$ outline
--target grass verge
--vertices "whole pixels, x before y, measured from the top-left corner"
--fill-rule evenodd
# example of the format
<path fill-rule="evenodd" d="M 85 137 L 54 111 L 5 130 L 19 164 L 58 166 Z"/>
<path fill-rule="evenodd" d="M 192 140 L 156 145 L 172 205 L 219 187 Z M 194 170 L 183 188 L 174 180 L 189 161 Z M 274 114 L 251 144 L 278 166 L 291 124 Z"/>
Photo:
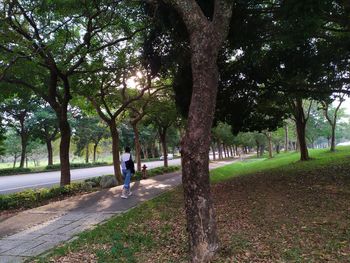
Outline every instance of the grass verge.
<path fill-rule="evenodd" d="M 212 179 L 215 183 L 212 188 L 217 217 L 218 230 L 221 246 L 213 262 L 347 262 L 350 257 L 350 210 L 349 206 L 350 196 L 350 148 L 343 147 L 333 154 L 323 150 L 311 152 L 312 161 L 299 163 L 297 153 L 282 154 L 270 160 L 252 160 L 227 166 L 212 171 Z M 115 217 L 93 230 L 85 232 L 76 240 L 71 243 L 58 247 L 47 256 L 32 261 L 39 262 L 186 262 L 188 258 L 182 190 L 178 188 L 139 206 L 120 216 Z"/>

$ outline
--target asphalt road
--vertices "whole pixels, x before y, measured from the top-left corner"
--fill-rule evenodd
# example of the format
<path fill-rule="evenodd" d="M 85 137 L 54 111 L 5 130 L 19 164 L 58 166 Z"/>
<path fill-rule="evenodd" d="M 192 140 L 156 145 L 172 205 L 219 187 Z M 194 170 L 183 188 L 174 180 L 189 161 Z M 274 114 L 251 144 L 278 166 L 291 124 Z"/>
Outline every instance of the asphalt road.
<path fill-rule="evenodd" d="M 53 172 L 47 172 L 27 174 L 6 176 L 0 176 L 0 194 L 4 194 L 8 193 L 17 192 L 27 189 L 46 188 L 55 185 L 59 184 L 60 180 L 60 171 L 55 171 Z M 71 180 L 75 181 L 102 175 L 113 174 L 113 166 L 100 166 L 100 167 L 77 169 L 71 169 Z M 148 169 L 159 167 L 163 166 L 163 161 L 154 161 L 145 163 Z M 181 159 L 168 160 L 169 165 L 180 165 Z"/>

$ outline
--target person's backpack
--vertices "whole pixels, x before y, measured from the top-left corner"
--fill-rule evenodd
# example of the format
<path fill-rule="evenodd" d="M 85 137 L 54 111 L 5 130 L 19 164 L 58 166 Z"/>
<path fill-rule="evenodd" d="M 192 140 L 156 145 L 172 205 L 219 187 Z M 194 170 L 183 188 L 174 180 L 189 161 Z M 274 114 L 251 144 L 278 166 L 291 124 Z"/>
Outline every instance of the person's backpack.
<path fill-rule="evenodd" d="M 134 163 L 132 159 L 131 154 L 130 155 L 130 156 L 129 160 L 125 162 L 126 169 L 129 169 L 133 175 L 135 172 Z"/>

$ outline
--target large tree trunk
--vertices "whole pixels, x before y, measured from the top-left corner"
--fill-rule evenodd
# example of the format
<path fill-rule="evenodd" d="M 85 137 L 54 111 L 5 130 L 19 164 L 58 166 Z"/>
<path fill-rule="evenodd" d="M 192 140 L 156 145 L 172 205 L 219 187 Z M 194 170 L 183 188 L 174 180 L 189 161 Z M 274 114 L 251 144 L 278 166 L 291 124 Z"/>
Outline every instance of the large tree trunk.
<path fill-rule="evenodd" d="M 309 159 L 309 157 L 306 140 L 306 124 L 307 118 L 306 120 L 305 115 L 301 99 L 297 99 L 296 102 L 296 107 L 295 118 L 297 133 L 297 137 L 299 146 L 300 154 L 300 159 L 301 161 L 305 161 Z"/>
<path fill-rule="evenodd" d="M 182 157 L 183 175 L 182 179 L 183 183 L 186 215 L 187 215 L 187 228 L 189 235 L 189 245 L 191 256 L 191 261 L 195 263 L 209 262 L 213 257 L 218 248 L 218 240 L 216 229 L 215 215 L 210 191 L 209 170 L 209 157 L 211 128 L 213 123 L 219 75 L 217 65 L 217 59 L 219 50 L 228 32 L 230 19 L 231 19 L 233 2 L 224 0 L 216 0 L 214 3 L 214 10 L 213 21 L 210 21 L 204 14 L 196 1 L 168 0 L 177 9 L 185 24 L 189 34 L 191 53 L 192 83 L 192 94 L 188 117 L 188 122 L 185 135 L 182 141 Z"/>
<path fill-rule="evenodd" d="M 53 155 L 52 142 L 51 140 L 47 140 L 46 142 L 48 157 L 48 165 L 53 165 Z"/>
<path fill-rule="evenodd" d="M 164 167 L 168 167 L 167 149 L 166 138 L 166 129 L 163 129 L 163 130 L 159 132 L 159 135 L 162 147 L 163 154 L 164 160 L 163 158 L 164 162 Z"/>
<path fill-rule="evenodd" d="M 133 132 L 134 130 L 135 142 L 135 157 L 137 164 L 137 171 L 141 171 L 141 149 L 139 137 L 139 130 L 138 132 L 137 124 L 132 124 Z"/>
<path fill-rule="evenodd" d="M 187 227 L 189 234 L 189 245 L 192 257 L 192 262 L 209 262 L 218 247 L 218 239 L 216 229 L 215 215 L 210 191 L 209 170 L 209 156 L 211 128 L 214 114 L 217 91 L 218 77 L 218 72 L 216 62 L 216 56 L 213 56 L 208 40 L 211 36 L 198 36 L 200 43 L 191 43 L 194 51 L 192 58 L 193 90 L 188 119 L 188 124 L 185 136 L 182 143 L 183 187 L 184 187 L 185 205 L 187 217 Z"/>
<path fill-rule="evenodd" d="M 67 119 L 67 110 L 63 110 L 63 114 L 60 116 L 59 121 L 59 126 L 61 135 L 60 148 L 60 154 L 61 176 L 61 180 L 60 182 L 61 186 L 67 185 L 70 184 L 71 179 L 69 154 L 70 144 L 71 134 L 70 127 L 69 123 Z"/>
<path fill-rule="evenodd" d="M 112 140 L 112 152 L 113 160 L 114 174 L 117 180 L 118 184 L 122 184 L 123 182 L 121 174 L 120 165 L 119 145 L 119 136 L 117 128 L 115 122 L 115 120 L 112 120 L 109 124 Z"/>

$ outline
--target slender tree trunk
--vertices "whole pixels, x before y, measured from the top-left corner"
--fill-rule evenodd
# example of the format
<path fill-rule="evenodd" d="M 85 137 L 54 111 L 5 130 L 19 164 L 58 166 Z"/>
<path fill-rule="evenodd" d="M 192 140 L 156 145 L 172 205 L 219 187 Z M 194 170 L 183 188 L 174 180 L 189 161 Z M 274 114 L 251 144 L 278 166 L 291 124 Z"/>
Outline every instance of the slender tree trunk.
<path fill-rule="evenodd" d="M 309 159 L 309 157 L 306 140 L 306 123 L 307 119 L 305 117 L 304 111 L 301 99 L 297 99 L 296 103 L 295 122 L 296 122 L 297 136 L 300 152 L 300 159 L 301 161 L 305 161 Z"/>
<path fill-rule="evenodd" d="M 13 168 L 17 167 L 16 166 L 17 158 L 17 154 L 15 154 L 14 157 Z"/>
<path fill-rule="evenodd" d="M 232 148 L 232 146 L 228 147 L 230 148 L 231 156 L 234 157 L 234 152 Z"/>
<path fill-rule="evenodd" d="M 155 157 L 155 146 L 153 143 L 151 146 L 151 155 L 154 160 Z"/>
<path fill-rule="evenodd" d="M 147 146 L 141 146 L 142 152 L 143 153 L 143 157 L 144 159 L 148 159 L 148 151 Z"/>
<path fill-rule="evenodd" d="M 288 131 L 288 127 L 289 126 L 285 125 L 285 130 L 284 128 L 285 132 L 285 147 L 284 151 L 287 152 L 288 152 L 289 140 L 288 136 L 289 138 Z"/>
<path fill-rule="evenodd" d="M 330 147 L 330 151 L 334 152 L 335 150 L 335 135 L 336 123 L 334 122 L 332 126 L 331 124 L 331 140 Z"/>
<path fill-rule="evenodd" d="M 114 174 L 118 183 L 118 184 L 122 184 L 123 182 L 121 174 L 120 165 L 119 145 L 119 136 L 117 128 L 115 122 L 115 120 L 111 120 L 111 121 L 109 124 L 112 140 L 112 152 L 113 160 Z"/>
<path fill-rule="evenodd" d="M 222 146 L 225 158 L 227 158 L 227 154 L 226 149 L 224 143 Z"/>
<path fill-rule="evenodd" d="M 48 165 L 53 165 L 53 155 L 52 142 L 51 140 L 47 140 L 46 143 L 48 155 Z"/>
<path fill-rule="evenodd" d="M 95 143 L 93 149 L 93 163 L 97 162 L 96 161 L 96 159 L 97 151 L 98 143 Z"/>
<path fill-rule="evenodd" d="M 305 161 L 309 159 L 308 151 L 306 141 L 305 134 L 306 134 L 305 130 L 306 126 L 305 123 L 296 122 L 297 129 L 298 141 L 300 153 L 300 159 L 301 161 Z"/>
<path fill-rule="evenodd" d="M 222 149 L 220 141 L 218 141 L 218 151 L 219 159 L 223 159 Z"/>
<path fill-rule="evenodd" d="M 135 140 L 135 157 L 137 164 L 137 171 L 141 171 L 141 149 L 139 137 L 139 132 L 136 124 L 133 123 L 132 126 L 134 132 Z"/>
<path fill-rule="evenodd" d="M 271 135 L 272 137 L 271 133 L 267 133 L 266 136 L 268 140 L 268 146 L 269 154 L 269 158 L 273 158 L 272 140 Z"/>
<path fill-rule="evenodd" d="M 164 160 L 163 158 L 164 162 L 164 167 L 168 167 L 167 149 L 166 138 L 166 129 L 163 129 L 159 134 L 162 147 L 163 154 Z"/>
<path fill-rule="evenodd" d="M 21 136 L 21 150 L 20 165 L 19 167 L 22 168 L 24 167 L 26 155 L 27 139 L 23 136 Z"/>
<path fill-rule="evenodd" d="M 260 154 L 260 144 L 257 140 L 256 142 L 257 150 L 257 157 L 258 159 L 261 155 Z"/>
<path fill-rule="evenodd" d="M 298 134 L 296 139 L 295 146 L 295 151 L 300 152 L 300 147 Z"/>
<path fill-rule="evenodd" d="M 70 127 L 69 123 L 67 119 L 67 112 L 65 111 L 59 120 L 59 126 L 61 135 L 60 148 L 60 154 L 61 176 L 61 183 L 60 181 L 61 186 L 67 185 L 70 184 L 71 179 L 69 154 L 70 144 L 71 134 Z"/>
<path fill-rule="evenodd" d="M 261 144 L 263 145 L 260 145 L 260 156 L 262 157 L 264 155 L 265 149 L 265 145 Z"/>
<path fill-rule="evenodd" d="M 85 159 L 85 163 L 89 163 L 89 145 L 87 145 L 86 148 Z"/>
<path fill-rule="evenodd" d="M 213 159 L 215 162 L 216 158 L 215 147 L 213 143 L 212 145 Z"/>

